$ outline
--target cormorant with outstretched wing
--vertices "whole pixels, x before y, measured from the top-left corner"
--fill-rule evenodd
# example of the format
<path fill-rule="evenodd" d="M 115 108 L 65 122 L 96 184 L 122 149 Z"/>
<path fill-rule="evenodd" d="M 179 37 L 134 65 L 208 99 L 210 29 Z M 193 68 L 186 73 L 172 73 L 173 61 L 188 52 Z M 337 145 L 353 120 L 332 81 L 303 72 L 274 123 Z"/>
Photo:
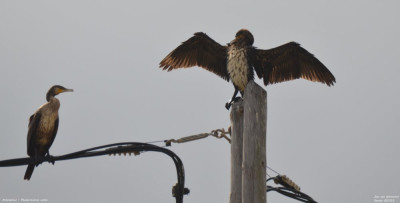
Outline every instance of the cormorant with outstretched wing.
<path fill-rule="evenodd" d="M 236 34 L 235 39 L 225 46 L 219 44 L 202 32 L 195 33 L 193 37 L 184 42 L 165 57 L 160 63 L 160 68 L 170 71 L 179 68 L 186 68 L 194 66 L 198 66 L 203 68 L 216 74 L 227 81 L 231 80 L 235 88 L 235 91 L 231 100 L 225 105 L 228 110 L 238 94 L 238 90 L 243 97 L 245 87 L 250 80 L 254 80 L 254 70 L 258 77 L 263 79 L 265 85 L 301 78 L 309 80 L 323 83 L 331 87 L 335 82 L 335 78 L 329 70 L 316 58 L 310 53 L 295 42 L 291 42 L 272 49 L 264 50 L 253 47 L 254 37 L 247 29 L 241 29 Z"/>

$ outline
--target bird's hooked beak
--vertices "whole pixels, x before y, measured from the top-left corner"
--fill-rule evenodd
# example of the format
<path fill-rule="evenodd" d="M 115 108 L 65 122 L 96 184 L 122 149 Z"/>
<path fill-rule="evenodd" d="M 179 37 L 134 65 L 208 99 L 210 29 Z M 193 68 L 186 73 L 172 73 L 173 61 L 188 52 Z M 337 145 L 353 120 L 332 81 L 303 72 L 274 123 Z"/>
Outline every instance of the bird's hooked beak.
<path fill-rule="evenodd" d="M 73 89 L 69 89 L 65 88 L 64 89 L 58 88 L 56 93 L 59 94 L 60 93 L 69 92 L 73 92 Z"/>
<path fill-rule="evenodd" d="M 71 89 L 66 89 L 62 92 L 73 92 L 75 90 Z"/>

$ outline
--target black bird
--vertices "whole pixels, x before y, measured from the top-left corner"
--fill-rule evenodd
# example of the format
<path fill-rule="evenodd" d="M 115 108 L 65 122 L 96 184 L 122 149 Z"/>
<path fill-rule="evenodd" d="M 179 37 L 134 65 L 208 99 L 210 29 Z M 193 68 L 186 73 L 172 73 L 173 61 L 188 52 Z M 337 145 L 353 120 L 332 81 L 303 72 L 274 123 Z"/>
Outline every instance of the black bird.
<path fill-rule="evenodd" d="M 218 75 L 227 81 L 232 80 L 235 90 L 232 99 L 225 105 L 228 110 L 238 94 L 238 90 L 243 97 L 246 85 L 250 80 L 254 80 L 254 70 L 259 78 L 263 78 L 265 85 L 301 78 L 326 84 L 331 87 L 335 82 L 335 78 L 329 70 L 316 58 L 310 53 L 295 42 L 291 42 L 274 48 L 265 50 L 259 49 L 253 46 L 254 39 L 252 34 L 247 29 L 241 29 L 236 34 L 235 39 L 225 46 L 219 44 L 204 33 L 200 32 L 195 33 L 193 37 L 184 42 L 165 57 L 160 63 L 160 68 L 170 71 L 179 68 L 186 68 L 194 66 L 199 66 Z"/>
<path fill-rule="evenodd" d="M 46 155 L 50 157 L 49 150 L 56 136 L 58 128 L 59 121 L 58 112 L 60 105 L 60 101 L 54 97 L 60 93 L 67 92 L 72 92 L 72 89 L 67 89 L 59 85 L 55 85 L 48 90 L 46 97 L 47 103 L 43 104 L 34 114 L 30 116 L 29 121 L 27 139 L 27 154 L 37 162 Z M 35 164 L 29 164 L 26 171 L 24 178 L 26 180 L 30 180 L 30 179 L 35 167 Z"/>

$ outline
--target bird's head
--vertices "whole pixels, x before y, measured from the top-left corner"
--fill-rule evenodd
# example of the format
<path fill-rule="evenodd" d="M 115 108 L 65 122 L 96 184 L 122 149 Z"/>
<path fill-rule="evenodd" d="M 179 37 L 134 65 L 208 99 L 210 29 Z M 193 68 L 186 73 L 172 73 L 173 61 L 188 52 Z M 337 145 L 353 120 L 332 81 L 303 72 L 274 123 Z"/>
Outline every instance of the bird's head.
<path fill-rule="evenodd" d="M 254 41 L 254 38 L 252 34 L 246 29 L 241 29 L 236 33 L 235 38 L 232 42 L 232 43 L 240 45 L 253 45 Z"/>
<path fill-rule="evenodd" d="M 66 92 L 73 92 L 73 89 L 68 89 L 62 86 L 58 85 L 55 85 L 51 87 L 48 91 L 46 95 L 46 100 L 49 101 L 51 97 L 53 97 L 61 93 Z"/>

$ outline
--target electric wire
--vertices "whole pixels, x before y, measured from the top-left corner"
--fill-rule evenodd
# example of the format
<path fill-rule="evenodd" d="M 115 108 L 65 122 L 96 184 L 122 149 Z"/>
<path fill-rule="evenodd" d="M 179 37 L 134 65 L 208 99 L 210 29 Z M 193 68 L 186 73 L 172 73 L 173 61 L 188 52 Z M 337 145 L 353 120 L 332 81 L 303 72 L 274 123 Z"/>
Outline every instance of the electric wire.
<path fill-rule="evenodd" d="M 25 165 L 32 163 L 38 165 L 44 162 L 54 163 L 56 161 L 67 160 L 72 159 L 92 157 L 96 156 L 118 154 L 125 153 L 146 152 L 144 151 L 160 152 L 165 154 L 169 156 L 173 161 L 175 165 L 177 173 L 177 183 L 173 186 L 172 190 L 172 194 L 176 199 L 176 203 L 183 203 L 183 195 L 190 193 L 189 189 L 185 188 L 185 174 L 183 164 L 181 160 L 175 153 L 170 150 L 166 148 L 150 144 L 137 142 L 124 142 L 122 143 L 117 143 L 99 146 L 63 155 L 59 156 L 46 156 L 40 159 L 36 160 L 33 158 L 22 158 L 12 159 L 0 161 L 0 167 L 5 167 Z"/>
<path fill-rule="evenodd" d="M 230 139 L 227 135 L 231 135 L 231 129 L 229 126 L 228 131 L 221 129 L 212 130 L 210 133 L 202 133 L 184 137 L 177 139 L 162 140 L 143 143 L 137 142 L 126 142 L 110 144 L 91 148 L 63 155 L 59 156 L 47 156 L 39 161 L 32 158 L 22 158 L 0 161 L 0 167 L 26 165 L 30 163 L 40 164 L 45 161 L 52 163 L 56 161 L 81 158 L 105 155 L 127 154 L 132 155 L 130 154 L 138 155 L 141 153 L 150 151 L 159 152 L 166 154 L 172 158 L 175 164 L 177 170 L 178 182 L 172 189 L 173 197 L 175 197 L 177 203 L 182 203 L 184 195 L 190 193 L 189 189 L 184 187 L 184 170 L 182 162 L 178 156 L 166 148 L 171 146 L 171 143 L 184 143 L 206 138 L 212 136 L 219 139 L 224 138 L 230 143 Z M 266 192 L 275 191 L 286 196 L 297 200 L 303 202 L 316 203 L 316 201 L 306 194 L 300 191 L 300 187 L 299 187 L 285 175 L 281 175 L 280 173 L 268 166 L 266 167 L 278 176 L 272 176 L 267 173 L 267 182 L 274 180 L 275 184 L 278 184 L 284 187 L 274 187 L 267 185 Z M 164 143 L 164 146 L 158 146 L 153 144 L 156 143 Z"/>

